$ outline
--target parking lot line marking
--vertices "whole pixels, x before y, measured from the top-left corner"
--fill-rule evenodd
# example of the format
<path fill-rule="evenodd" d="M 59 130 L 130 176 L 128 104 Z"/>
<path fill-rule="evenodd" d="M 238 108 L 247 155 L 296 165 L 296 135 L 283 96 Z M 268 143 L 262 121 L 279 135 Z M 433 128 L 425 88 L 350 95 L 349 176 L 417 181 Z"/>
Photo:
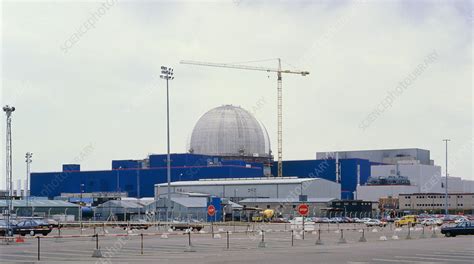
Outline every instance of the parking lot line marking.
<path fill-rule="evenodd" d="M 417 256 L 435 257 L 439 257 L 437 256 L 444 257 L 450 257 L 461 259 L 474 260 L 474 255 L 469 256 L 456 254 L 455 253 L 451 254 L 441 254 L 437 253 L 439 254 L 414 254 Z"/>
<path fill-rule="evenodd" d="M 449 258 L 450 259 L 444 258 L 429 257 L 425 257 L 407 256 L 395 256 L 395 258 L 405 258 L 414 259 L 431 260 L 435 261 L 439 260 L 441 261 L 458 262 L 466 262 L 466 260 L 461 260 Z"/>
<path fill-rule="evenodd" d="M 398 260 L 390 259 L 384 259 L 378 258 L 374 258 L 371 260 L 378 262 L 385 262 L 402 263 L 413 263 L 428 264 L 432 264 L 437 263 L 435 264 L 443 263 L 447 263 L 445 262 L 432 262 L 420 261 L 408 260 L 404 260 L 396 259 Z"/>

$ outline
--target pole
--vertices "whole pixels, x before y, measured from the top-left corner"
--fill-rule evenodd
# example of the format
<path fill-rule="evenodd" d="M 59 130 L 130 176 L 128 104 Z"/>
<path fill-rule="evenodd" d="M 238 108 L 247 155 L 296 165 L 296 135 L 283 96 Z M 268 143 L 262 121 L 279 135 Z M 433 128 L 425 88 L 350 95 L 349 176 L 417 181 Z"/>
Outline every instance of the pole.
<path fill-rule="evenodd" d="M 305 216 L 302 216 L 302 233 L 303 231 L 302 236 L 303 241 L 305 238 Z"/>
<path fill-rule="evenodd" d="M 15 107 L 11 107 L 7 105 L 3 107 L 3 110 L 6 114 L 6 173 L 6 180 L 7 200 L 6 198 L 7 206 L 7 210 L 6 232 L 5 236 L 13 236 L 10 220 L 10 216 L 13 208 L 12 207 L 13 186 L 12 181 L 12 144 L 11 121 L 11 114 L 15 111 Z"/>
<path fill-rule="evenodd" d="M 95 234 L 96 240 L 96 250 L 100 249 L 99 248 L 99 243 L 98 236 L 99 238 L 98 234 Z"/>
<path fill-rule="evenodd" d="M 143 235 L 144 237 L 143 233 L 140 234 L 141 238 L 141 255 L 143 255 Z"/>
<path fill-rule="evenodd" d="M 291 245 L 293 248 L 294 244 L 294 231 L 292 228 L 291 233 Z"/>
<path fill-rule="evenodd" d="M 445 140 L 445 145 L 446 151 L 445 156 L 445 175 L 446 179 L 445 186 L 445 215 L 448 215 L 448 141 L 450 141 L 450 139 L 443 139 L 444 142 Z"/>
<path fill-rule="evenodd" d="M 279 64 L 278 68 L 277 77 L 277 121 L 278 135 L 277 133 L 278 141 L 278 170 L 277 175 L 278 177 L 282 177 L 283 173 L 282 164 L 282 146 L 283 142 L 282 133 L 283 133 L 282 128 L 282 95 L 282 80 L 281 65 L 281 61 L 282 60 L 278 59 L 278 64 Z"/>
<path fill-rule="evenodd" d="M 137 162 L 137 170 L 136 174 L 137 180 L 136 178 L 137 182 L 137 198 L 140 198 L 140 162 Z"/>
<path fill-rule="evenodd" d="M 169 116 L 169 76 L 167 76 L 166 81 L 167 101 L 167 193 L 167 201 L 167 211 L 166 218 L 168 223 L 169 221 L 169 217 L 168 215 L 170 211 L 171 203 L 170 183 L 171 179 L 170 155 L 170 137 Z"/>
<path fill-rule="evenodd" d="M 39 262 L 40 259 L 40 238 L 41 237 L 37 236 L 37 258 Z"/>
<path fill-rule="evenodd" d="M 229 249 L 229 231 L 225 232 L 227 233 L 227 249 Z"/>

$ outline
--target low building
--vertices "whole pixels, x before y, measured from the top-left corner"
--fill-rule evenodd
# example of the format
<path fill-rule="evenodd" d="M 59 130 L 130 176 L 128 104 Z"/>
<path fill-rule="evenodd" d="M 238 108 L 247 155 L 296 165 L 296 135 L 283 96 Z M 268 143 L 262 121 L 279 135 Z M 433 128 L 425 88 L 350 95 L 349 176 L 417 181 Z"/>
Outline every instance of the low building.
<path fill-rule="evenodd" d="M 171 212 L 169 215 L 172 220 L 188 222 L 195 220 L 202 221 L 206 221 L 207 217 L 207 208 L 209 197 L 207 196 L 179 196 L 173 195 L 170 200 L 171 201 L 170 206 Z M 150 204 L 145 207 L 146 211 L 154 215 L 155 220 L 166 221 L 166 214 L 168 203 L 168 199 L 165 197 L 159 197 L 161 198 Z"/>
<path fill-rule="evenodd" d="M 336 153 L 338 154 L 340 159 L 348 159 L 355 158 L 366 159 L 373 163 L 394 164 L 401 160 L 412 160 L 419 161 L 420 164 L 433 165 L 434 161 L 430 159 L 430 151 L 428 150 L 416 148 L 409 148 L 407 149 L 388 149 L 366 150 L 343 151 L 319 152 L 316 153 L 316 158 L 319 159 L 327 158 L 328 156 L 335 157 Z"/>
<path fill-rule="evenodd" d="M 356 217 L 360 218 L 367 217 L 371 217 L 376 214 L 377 207 L 372 205 L 375 204 L 370 201 L 356 200 L 340 200 L 338 201 L 332 201 L 329 207 L 325 209 L 327 217 Z"/>
<path fill-rule="evenodd" d="M 290 218 L 298 216 L 297 209 L 298 204 L 306 203 L 309 207 L 309 216 L 321 217 L 326 215 L 325 209 L 330 205 L 331 201 L 337 200 L 334 198 L 309 198 L 304 201 L 299 200 L 301 199 L 274 198 L 249 198 L 242 200 L 238 203 L 244 206 L 244 210 L 248 208 L 263 209 L 271 209 L 275 211 L 276 217 L 281 217 Z"/>
<path fill-rule="evenodd" d="M 12 203 L 13 214 L 22 217 L 26 216 L 43 217 L 52 218 L 59 215 L 64 216 L 72 216 L 77 219 L 79 215 L 80 210 L 80 206 L 75 204 L 63 201 L 57 200 L 47 200 L 33 199 L 31 200 L 13 200 Z M 7 200 L 0 200 L 0 211 L 7 210 Z"/>
<path fill-rule="evenodd" d="M 399 211 L 408 211 L 414 213 L 422 212 L 433 213 L 444 213 L 445 207 L 445 194 L 441 193 L 414 193 L 410 194 L 399 194 Z M 448 193 L 448 207 L 449 213 L 455 213 L 474 214 L 474 193 Z"/>
<path fill-rule="evenodd" d="M 232 201 L 237 203 L 241 200 L 248 198 L 270 198 L 297 199 L 301 195 L 311 198 L 333 198 L 340 199 L 341 193 L 341 188 L 340 184 L 331 181 L 318 178 L 307 178 L 285 177 L 278 178 L 272 177 L 267 177 L 263 178 L 211 179 L 204 180 L 171 182 L 171 193 L 188 192 L 204 193 L 223 198 L 228 198 Z M 155 199 L 168 192 L 166 183 L 155 185 Z"/>
<path fill-rule="evenodd" d="M 142 198 L 142 199 L 129 198 L 124 200 L 110 200 L 98 206 L 94 209 L 94 214 L 93 218 L 96 220 L 111 220 L 120 221 L 135 220 L 144 217 L 146 213 L 145 206 L 154 202 L 153 199 Z"/>
<path fill-rule="evenodd" d="M 398 197 L 402 193 L 414 193 L 419 192 L 419 187 L 411 185 L 362 185 L 357 187 L 356 195 L 357 199 L 375 202 L 375 201 L 379 201 L 380 198 L 385 197 Z"/>

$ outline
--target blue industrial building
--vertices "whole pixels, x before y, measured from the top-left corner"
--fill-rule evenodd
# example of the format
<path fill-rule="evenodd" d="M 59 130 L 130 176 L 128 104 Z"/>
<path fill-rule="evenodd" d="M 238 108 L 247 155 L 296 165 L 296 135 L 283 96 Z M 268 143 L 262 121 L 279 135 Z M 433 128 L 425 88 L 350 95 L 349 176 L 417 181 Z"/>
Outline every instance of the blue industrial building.
<path fill-rule="evenodd" d="M 283 161 L 283 175 L 288 176 L 295 176 L 303 178 L 312 177 L 321 178 L 332 181 L 336 181 L 336 160 L 329 158 L 330 159 L 306 160 Z M 370 175 L 370 167 L 372 163 L 370 161 L 363 159 L 339 159 L 340 167 L 341 199 L 353 199 L 353 194 L 357 186 L 358 168 L 359 166 L 360 180 L 360 185 L 365 184 Z M 276 161 L 272 167 L 272 174 L 276 176 L 277 170 L 277 165 Z"/>
<path fill-rule="evenodd" d="M 62 193 L 121 192 L 127 192 L 129 197 L 154 197 L 154 184 L 167 182 L 166 155 L 150 155 L 147 159 L 139 160 L 112 160 L 112 169 L 97 171 L 81 171 L 78 164 L 64 164 L 62 172 L 43 172 L 31 174 L 31 196 L 45 196 L 51 198 L 58 196 Z M 264 163 L 235 160 L 230 160 L 224 157 L 195 154 L 171 154 L 171 181 L 180 181 L 219 178 L 248 178 L 264 176 Z M 321 160 L 299 160 L 283 162 L 283 175 L 287 176 L 308 177 L 316 177 L 336 181 L 336 163 L 334 159 L 325 159 Z M 357 183 L 357 176 L 358 164 L 360 169 L 360 183 L 364 184 L 370 175 L 370 161 L 362 159 L 340 159 L 341 175 L 340 180 L 343 199 L 352 199 Z M 272 174 L 276 175 L 277 166 L 275 162 L 272 167 Z"/>
<path fill-rule="evenodd" d="M 130 197 L 154 197 L 154 184 L 167 182 L 166 155 L 150 155 L 147 160 L 112 160 L 112 169 L 97 171 L 81 171 L 79 164 L 64 164 L 62 172 L 49 172 L 31 173 L 31 196 L 43 196 L 51 198 L 58 196 L 62 193 L 99 192 L 127 192 Z M 238 160 L 228 160 L 221 157 L 193 154 L 171 154 L 171 162 L 172 166 L 171 181 L 193 180 L 211 178 L 263 177 L 263 163 L 255 163 Z"/>

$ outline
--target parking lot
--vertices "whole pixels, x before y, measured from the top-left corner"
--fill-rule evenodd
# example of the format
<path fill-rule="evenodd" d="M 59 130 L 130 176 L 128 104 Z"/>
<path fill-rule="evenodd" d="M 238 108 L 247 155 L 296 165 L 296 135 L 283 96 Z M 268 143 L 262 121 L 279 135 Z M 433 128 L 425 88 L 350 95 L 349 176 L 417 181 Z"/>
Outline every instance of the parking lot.
<path fill-rule="evenodd" d="M 410 230 L 410 234 L 408 238 L 408 228 L 395 228 L 391 226 L 374 228 L 358 224 L 316 224 L 313 231 L 308 231 L 302 234 L 300 230 L 291 231 L 291 224 L 264 224 L 236 225 L 228 224 L 224 225 L 208 226 L 201 232 L 191 232 L 171 231 L 162 226 L 151 227 L 146 230 L 124 230 L 120 228 L 86 228 L 82 230 L 75 228 L 61 230 L 61 237 L 58 237 L 58 230 L 54 230 L 49 236 L 25 237 L 25 242 L 19 243 L 2 244 L 0 252 L 2 263 L 25 263 L 38 261 L 38 241 L 40 245 L 40 262 L 49 263 L 57 262 L 98 263 L 147 263 L 151 262 L 170 263 L 239 263 L 250 261 L 256 263 L 287 263 L 298 261 L 305 263 L 317 261 L 321 263 L 474 263 L 474 240 L 473 236 L 446 238 L 435 229 L 417 227 Z M 93 258 L 92 254 L 97 245 L 100 249 L 103 258 Z M 94 237 L 95 232 L 99 237 Z"/>

